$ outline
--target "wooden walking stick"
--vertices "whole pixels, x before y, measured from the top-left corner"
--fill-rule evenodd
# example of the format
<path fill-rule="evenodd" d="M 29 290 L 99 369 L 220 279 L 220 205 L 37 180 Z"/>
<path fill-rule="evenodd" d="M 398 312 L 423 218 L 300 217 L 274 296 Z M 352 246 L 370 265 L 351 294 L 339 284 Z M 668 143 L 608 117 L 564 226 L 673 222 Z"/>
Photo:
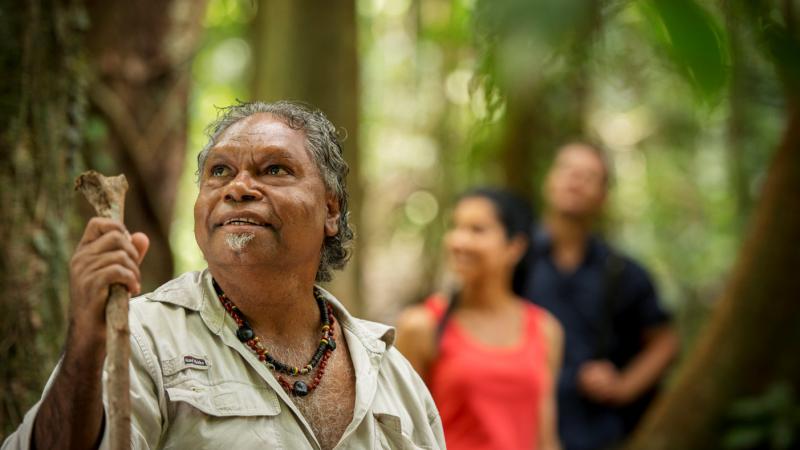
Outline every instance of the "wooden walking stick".
<path fill-rule="evenodd" d="M 120 284 L 110 285 L 106 311 L 108 392 L 107 390 L 109 423 L 109 443 L 112 450 L 130 449 L 131 431 L 129 375 L 130 343 L 129 339 L 128 310 L 130 295 L 126 287 Z M 94 171 L 86 171 L 76 179 L 75 188 L 83 194 L 99 216 L 123 221 L 125 196 L 128 186 L 125 176 L 106 177 Z"/>

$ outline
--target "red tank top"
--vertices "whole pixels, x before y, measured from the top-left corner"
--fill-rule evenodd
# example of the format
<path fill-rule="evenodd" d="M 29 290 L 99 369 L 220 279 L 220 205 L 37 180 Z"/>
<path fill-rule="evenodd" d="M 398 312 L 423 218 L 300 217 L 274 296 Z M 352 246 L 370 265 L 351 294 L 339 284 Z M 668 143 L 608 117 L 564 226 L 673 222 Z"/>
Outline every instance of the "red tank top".
<path fill-rule="evenodd" d="M 437 358 L 432 365 L 429 375 L 428 384 L 442 420 L 447 448 L 451 450 L 480 449 L 515 450 L 537 449 L 540 407 L 550 376 L 546 354 L 547 344 L 542 329 L 544 313 L 541 308 L 526 302 L 523 333 L 521 340 L 512 347 L 490 347 L 476 341 L 452 318 L 448 320 L 440 339 Z M 446 307 L 445 299 L 433 296 L 424 303 L 439 323 Z"/>

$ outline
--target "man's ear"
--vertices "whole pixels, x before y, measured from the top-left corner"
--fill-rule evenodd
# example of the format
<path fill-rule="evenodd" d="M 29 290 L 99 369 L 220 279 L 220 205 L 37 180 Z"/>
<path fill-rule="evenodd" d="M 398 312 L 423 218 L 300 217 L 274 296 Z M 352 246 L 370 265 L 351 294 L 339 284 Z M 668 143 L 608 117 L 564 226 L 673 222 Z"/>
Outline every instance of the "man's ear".
<path fill-rule="evenodd" d="M 326 207 L 327 213 L 325 223 L 325 236 L 330 237 L 335 236 L 339 231 L 339 221 L 341 213 L 339 199 L 332 193 L 328 192 L 326 195 Z"/>

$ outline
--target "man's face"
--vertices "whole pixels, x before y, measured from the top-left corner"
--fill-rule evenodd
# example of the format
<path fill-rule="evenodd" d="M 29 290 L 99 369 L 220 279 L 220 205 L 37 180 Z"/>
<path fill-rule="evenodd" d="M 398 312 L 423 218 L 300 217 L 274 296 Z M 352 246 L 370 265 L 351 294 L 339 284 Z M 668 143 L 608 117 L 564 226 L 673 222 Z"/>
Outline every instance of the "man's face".
<path fill-rule="evenodd" d="M 196 240 L 210 266 L 257 265 L 286 269 L 296 267 L 315 275 L 318 266 L 323 239 L 338 232 L 339 205 L 333 196 L 327 193 L 320 173 L 310 154 L 306 149 L 304 132 L 292 129 L 277 117 L 264 113 L 258 113 L 236 122 L 223 133 L 209 153 L 200 176 L 200 187 L 194 210 Z"/>
<path fill-rule="evenodd" d="M 544 193 L 549 207 L 557 213 L 576 218 L 583 219 L 592 217 L 599 213 L 605 200 L 607 192 L 607 173 L 603 163 L 600 158 L 592 149 L 580 144 L 574 144 L 560 150 L 547 176 Z"/>

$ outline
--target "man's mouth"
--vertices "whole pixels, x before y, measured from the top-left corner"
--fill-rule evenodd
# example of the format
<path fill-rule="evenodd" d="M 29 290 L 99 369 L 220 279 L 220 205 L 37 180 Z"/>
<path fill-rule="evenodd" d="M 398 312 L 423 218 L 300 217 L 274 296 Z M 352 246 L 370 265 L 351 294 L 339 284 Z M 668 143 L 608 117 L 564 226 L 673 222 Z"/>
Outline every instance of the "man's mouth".
<path fill-rule="evenodd" d="M 233 226 L 240 225 L 238 226 L 245 225 L 261 226 L 264 227 L 269 226 L 269 224 L 255 220 L 254 219 L 241 217 L 242 218 L 233 218 L 226 220 L 222 223 L 222 226 L 235 225 Z"/>

